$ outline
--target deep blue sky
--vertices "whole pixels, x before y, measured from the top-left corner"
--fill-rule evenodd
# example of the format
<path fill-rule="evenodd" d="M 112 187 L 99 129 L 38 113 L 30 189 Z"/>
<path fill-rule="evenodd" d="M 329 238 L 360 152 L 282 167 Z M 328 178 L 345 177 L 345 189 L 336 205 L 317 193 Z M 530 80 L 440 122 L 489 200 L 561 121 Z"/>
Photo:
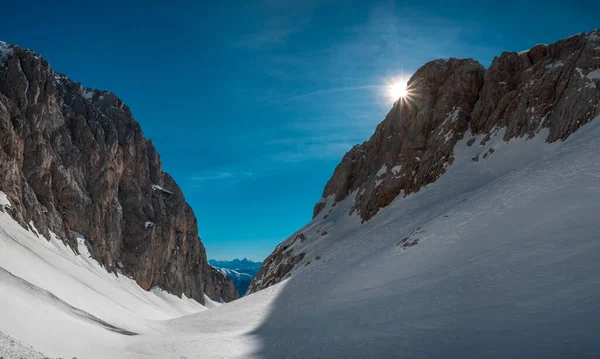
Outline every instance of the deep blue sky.
<path fill-rule="evenodd" d="M 51 1 L 3 2 L 0 24 L 0 40 L 36 50 L 57 70 L 86 86 L 113 91 L 129 105 L 147 137 L 152 139 L 162 156 L 164 169 L 176 178 L 197 216 L 200 234 L 210 258 L 229 259 L 239 256 L 261 261 L 277 244 L 312 218 L 312 210 L 336 164 L 350 147 L 367 139 L 393 103 L 385 94 L 385 86 L 396 77 L 413 73 L 421 64 L 439 57 L 473 57 L 488 67 L 493 57 L 505 50 L 518 51 L 599 27 L 600 1 L 548 1 L 542 5 L 521 1 L 475 2 L 459 1 L 314 1 L 264 0 L 248 2 L 227 1 L 223 2 L 134 1 L 63 1 L 58 5 Z"/>

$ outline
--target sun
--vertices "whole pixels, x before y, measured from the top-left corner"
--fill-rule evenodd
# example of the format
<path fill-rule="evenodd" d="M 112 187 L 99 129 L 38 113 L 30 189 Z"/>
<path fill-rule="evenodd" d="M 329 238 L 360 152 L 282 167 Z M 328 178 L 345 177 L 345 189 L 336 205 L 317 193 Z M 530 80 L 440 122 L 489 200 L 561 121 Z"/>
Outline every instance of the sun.
<path fill-rule="evenodd" d="M 407 94 L 407 86 L 406 82 L 396 82 L 390 86 L 389 91 L 390 96 L 395 100 L 405 97 Z"/>
<path fill-rule="evenodd" d="M 394 102 L 400 99 L 404 99 L 409 93 L 409 89 L 408 91 L 407 84 L 408 80 L 404 78 L 395 78 L 387 87 L 387 94 L 390 100 Z"/>

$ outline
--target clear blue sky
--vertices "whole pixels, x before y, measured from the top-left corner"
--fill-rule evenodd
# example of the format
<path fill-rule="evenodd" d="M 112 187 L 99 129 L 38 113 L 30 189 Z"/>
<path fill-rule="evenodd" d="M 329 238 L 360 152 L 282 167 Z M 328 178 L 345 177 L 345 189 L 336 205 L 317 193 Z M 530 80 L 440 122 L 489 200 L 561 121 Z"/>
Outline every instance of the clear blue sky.
<path fill-rule="evenodd" d="M 0 40 L 36 50 L 48 60 L 52 67 L 88 87 L 113 91 L 129 105 L 147 137 L 151 138 L 162 155 L 164 169 L 176 178 L 198 218 L 200 234 L 210 258 L 229 259 L 236 257 L 263 260 L 278 243 L 311 219 L 312 210 L 336 164 L 350 147 L 367 139 L 392 105 L 383 88 L 392 78 L 412 73 L 425 62 L 440 57 L 473 57 L 486 66 L 504 50 L 518 51 L 599 27 L 600 1 L 547 1 L 543 6 L 525 1 L 472 2 L 462 1 L 297 1 L 279 0 L 210 2 L 206 1 L 103 1 L 39 1 L 2 3 Z"/>

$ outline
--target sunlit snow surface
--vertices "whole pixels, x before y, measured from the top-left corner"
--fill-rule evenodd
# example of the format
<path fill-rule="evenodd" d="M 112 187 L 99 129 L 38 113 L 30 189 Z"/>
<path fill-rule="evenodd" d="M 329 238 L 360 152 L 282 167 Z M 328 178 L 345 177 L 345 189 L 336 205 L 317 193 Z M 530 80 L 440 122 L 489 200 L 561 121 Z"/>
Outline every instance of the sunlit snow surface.
<path fill-rule="evenodd" d="M 348 215 L 353 196 L 333 207 L 330 198 L 319 216 L 301 230 L 307 240 L 293 246 L 294 253 L 307 253 L 288 281 L 234 302 L 175 319 L 166 320 L 202 308 L 168 295 L 142 292 L 129 278 L 110 276 L 88 257 L 75 255 L 55 239 L 49 243 L 20 227 L 5 214 L 0 212 L 0 331 L 47 355 L 83 358 L 560 358 L 600 358 L 600 220 L 600 117 L 564 141 L 546 145 L 543 132 L 531 140 L 520 139 L 502 142 L 502 130 L 483 147 L 479 137 L 472 147 L 467 147 L 468 136 L 456 146 L 456 161 L 437 182 L 405 198 L 400 197 L 367 223 L 361 224 L 356 214 Z M 125 335 L 77 313 L 75 307 L 115 327 L 139 335 Z M 485 160 L 480 156 L 493 147 L 495 151 Z M 416 245 L 404 247 L 402 243 L 417 241 Z M 479 152 L 480 162 L 470 161 Z"/>
<path fill-rule="evenodd" d="M 134 333 L 156 333 L 153 322 L 157 320 L 165 320 L 205 310 L 205 307 L 190 299 L 180 299 L 157 288 L 145 292 L 132 280 L 123 275 L 117 276 L 107 273 L 90 255 L 84 243 L 85 239 L 79 234 L 78 241 L 79 256 L 54 236 L 48 241 L 20 227 L 7 213 L 0 211 L 0 331 L 34 347 L 48 355 L 63 356 L 69 355 L 85 357 L 107 357 L 103 353 L 112 353 L 117 343 Z M 0 347 L 0 358 L 4 349 Z M 6 197 L 0 192 L 0 199 Z"/>

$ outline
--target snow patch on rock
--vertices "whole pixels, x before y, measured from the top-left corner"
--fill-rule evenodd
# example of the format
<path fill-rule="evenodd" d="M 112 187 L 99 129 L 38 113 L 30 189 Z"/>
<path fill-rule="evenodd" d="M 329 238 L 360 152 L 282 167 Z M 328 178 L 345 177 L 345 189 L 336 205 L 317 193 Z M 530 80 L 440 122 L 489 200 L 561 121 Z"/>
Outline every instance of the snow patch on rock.
<path fill-rule="evenodd" d="M 600 69 L 597 69 L 588 73 L 586 77 L 591 80 L 595 80 L 600 79 Z"/>
<path fill-rule="evenodd" d="M 6 42 L 0 41 L 0 62 L 3 62 L 7 56 L 8 57 L 11 53 L 12 55 L 13 50 L 12 45 L 7 44 Z"/>
<path fill-rule="evenodd" d="M 174 194 L 173 192 L 166 189 L 156 184 L 152 184 L 152 188 L 153 190 L 157 190 L 168 194 Z"/>
<path fill-rule="evenodd" d="M 82 234 L 78 232 L 71 230 L 71 232 L 76 238 L 78 242 L 78 243 L 83 244 L 86 240 L 85 236 Z"/>
<path fill-rule="evenodd" d="M 0 191 L 0 209 L 7 208 L 11 208 L 12 206 L 7 196 L 4 192 Z"/>
<path fill-rule="evenodd" d="M 93 90 L 89 89 L 85 89 L 82 94 L 83 98 L 88 99 L 86 100 L 91 100 L 93 98 L 94 92 Z"/>
<path fill-rule="evenodd" d="M 547 65 L 546 68 L 551 71 L 558 68 L 562 67 L 566 64 L 561 60 L 558 60 L 558 61 L 553 62 Z"/>

